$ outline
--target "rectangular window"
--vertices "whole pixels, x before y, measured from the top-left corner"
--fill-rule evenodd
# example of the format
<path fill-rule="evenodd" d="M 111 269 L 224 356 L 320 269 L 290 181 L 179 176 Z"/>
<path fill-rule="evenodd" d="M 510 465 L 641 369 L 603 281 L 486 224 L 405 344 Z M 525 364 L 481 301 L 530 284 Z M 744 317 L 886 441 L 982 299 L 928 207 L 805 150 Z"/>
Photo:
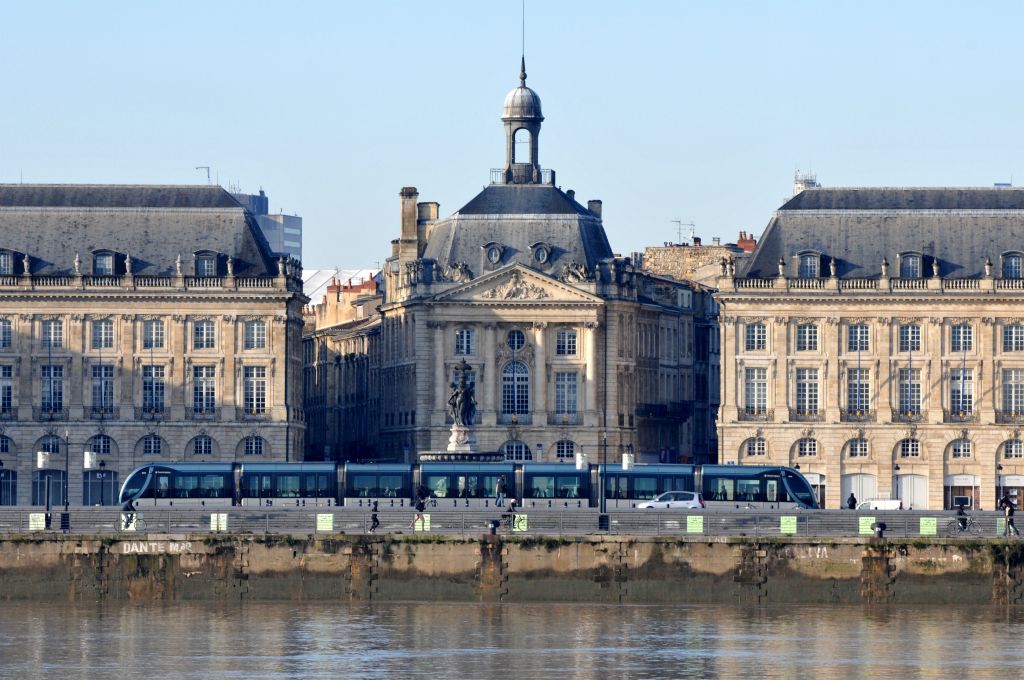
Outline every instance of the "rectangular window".
<path fill-rule="evenodd" d="M 94 269 L 93 274 L 97 276 L 112 276 L 114 273 L 114 262 L 113 255 L 109 254 L 99 254 L 94 257 Z"/>
<path fill-rule="evenodd" d="M 865 352 L 869 351 L 869 330 L 867 324 L 855 324 L 848 327 L 848 352 Z"/>
<path fill-rule="evenodd" d="M 266 413 L 266 367 L 244 367 L 243 376 L 243 394 L 245 413 L 258 415 Z"/>
<path fill-rule="evenodd" d="M 555 400 L 556 414 L 565 414 L 572 415 L 577 414 L 578 374 L 574 372 L 555 372 Z"/>
<path fill-rule="evenodd" d="M 898 374 L 898 383 L 899 411 L 901 415 L 908 416 L 921 415 L 921 392 L 920 369 L 900 368 Z"/>
<path fill-rule="evenodd" d="M 114 327 L 113 320 L 106 319 L 104 320 L 93 320 L 91 323 L 91 345 L 92 349 L 112 349 L 114 345 Z"/>
<path fill-rule="evenodd" d="M 100 364 L 91 366 L 92 382 L 92 406 L 93 412 L 102 414 L 109 413 L 114 401 L 114 375 L 113 366 L 108 364 Z"/>
<path fill-rule="evenodd" d="M 767 368 L 745 368 L 745 411 L 747 415 L 765 415 L 767 411 L 767 382 L 766 378 Z"/>
<path fill-rule="evenodd" d="M 766 350 L 766 325 L 763 323 L 748 323 L 745 328 L 745 351 L 750 352 Z"/>
<path fill-rule="evenodd" d="M 1004 458 L 1015 458 L 1017 459 L 1024 458 L 1024 442 L 1018 439 L 1013 439 L 1007 441 L 1004 447 Z"/>
<path fill-rule="evenodd" d="M 951 448 L 951 458 L 967 458 L 971 457 L 971 441 L 964 439 L 953 440 Z"/>
<path fill-rule="evenodd" d="M 950 408 L 953 413 L 961 415 L 968 415 L 973 413 L 973 369 L 955 369 L 950 372 Z"/>
<path fill-rule="evenodd" d="M 813 324 L 802 324 L 797 327 L 797 334 L 796 351 L 817 351 L 818 347 L 818 341 L 817 326 Z"/>
<path fill-rule="evenodd" d="M 0 367 L 0 413 L 7 414 L 12 413 L 13 405 L 13 367 L 9 365 L 4 365 Z"/>
<path fill-rule="evenodd" d="M 1003 411 L 1008 415 L 1017 416 L 1024 415 L 1024 369 L 1018 368 L 1013 369 L 1004 369 L 1002 372 L 1003 381 L 1002 392 Z"/>
<path fill-rule="evenodd" d="M 847 369 L 848 382 L 847 387 L 847 409 L 850 414 L 861 415 L 869 411 L 871 407 L 870 400 L 870 381 L 869 369 L 862 368 Z"/>
<path fill-rule="evenodd" d="M 211 456 L 213 453 L 213 449 L 212 445 L 213 439 L 207 436 L 198 436 L 193 441 L 193 455 L 200 456 Z"/>
<path fill-rule="evenodd" d="M 960 324 L 951 327 L 951 351 L 954 353 L 967 352 L 972 351 L 973 339 L 973 330 L 970 325 Z"/>
<path fill-rule="evenodd" d="M 58 349 L 63 347 L 63 323 L 59 320 L 46 320 L 41 323 L 42 338 L 41 336 L 41 347 L 45 349 L 48 348 Z"/>
<path fill-rule="evenodd" d="M 816 439 L 804 438 L 798 441 L 798 451 L 797 453 L 798 457 L 813 457 L 817 455 L 817 443 Z"/>
<path fill-rule="evenodd" d="M 212 256 L 201 256 L 196 259 L 196 277 L 211 277 L 216 276 L 216 259 Z"/>
<path fill-rule="evenodd" d="M 818 412 L 818 370 L 812 368 L 796 369 L 796 408 L 799 415 L 816 415 Z"/>
<path fill-rule="evenodd" d="M 1003 327 L 1003 352 L 1017 352 L 1024 351 L 1024 325 L 1016 324 L 1011 324 Z"/>
<path fill-rule="evenodd" d="M 213 320 L 196 320 L 193 325 L 193 349 L 197 350 L 206 349 L 215 349 L 215 326 Z"/>
<path fill-rule="evenodd" d="M 0 252 L 0 275 L 4 275 L 8 276 L 13 274 L 12 257 L 9 252 Z"/>
<path fill-rule="evenodd" d="M 903 439 L 900 443 L 900 458 L 915 458 L 920 456 L 920 442 L 915 439 Z"/>
<path fill-rule="evenodd" d="M 898 342 L 899 352 L 917 352 L 921 351 L 921 326 L 914 324 L 909 325 L 900 325 L 898 331 Z"/>
<path fill-rule="evenodd" d="M 848 451 L 849 457 L 866 457 L 868 454 L 868 440 L 861 438 L 850 440 Z"/>
<path fill-rule="evenodd" d="M 575 457 L 575 446 L 573 441 L 565 440 L 561 440 L 556 443 L 556 457 L 560 460 L 573 460 Z M 566 482 L 565 486 L 559 486 L 558 489 L 567 488 L 574 488 L 574 483 L 573 478 L 566 478 Z"/>
<path fill-rule="evenodd" d="M 266 348 L 266 326 L 265 322 L 258 320 L 245 322 L 244 329 L 244 349 L 249 350 Z"/>
<path fill-rule="evenodd" d="M 558 330 L 556 337 L 556 354 L 563 356 L 573 356 L 577 354 L 577 334 L 575 330 Z"/>
<path fill-rule="evenodd" d="M 142 349 L 161 349 L 164 345 L 164 321 L 157 319 L 142 322 Z"/>
<path fill-rule="evenodd" d="M 10 349 L 12 346 L 12 322 L 8 319 L 0 319 L 0 349 Z"/>
<path fill-rule="evenodd" d="M 457 329 L 455 333 L 455 355 L 475 355 L 475 334 L 473 329 Z"/>
<path fill-rule="evenodd" d="M 215 413 L 216 405 L 216 382 L 214 366 L 193 366 L 193 412 L 197 414 L 211 415 Z"/>
<path fill-rule="evenodd" d="M 46 412 L 58 412 L 63 410 L 63 381 L 64 373 L 62 365 L 41 365 L 41 411 Z"/>
<path fill-rule="evenodd" d="M 746 448 L 746 456 L 766 456 L 766 440 L 761 437 L 756 437 L 748 440 Z"/>
<path fill-rule="evenodd" d="M 164 378 L 164 366 L 147 365 L 142 367 L 143 375 L 143 409 L 145 413 L 155 414 L 164 412 L 165 385 Z"/>

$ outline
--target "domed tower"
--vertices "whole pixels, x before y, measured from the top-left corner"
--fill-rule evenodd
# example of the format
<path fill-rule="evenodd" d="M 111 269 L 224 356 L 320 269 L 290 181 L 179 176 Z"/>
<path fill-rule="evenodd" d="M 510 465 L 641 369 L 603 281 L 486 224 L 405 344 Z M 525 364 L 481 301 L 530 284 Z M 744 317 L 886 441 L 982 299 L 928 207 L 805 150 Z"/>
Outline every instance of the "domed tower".
<path fill-rule="evenodd" d="M 541 184 L 541 171 L 538 158 L 538 138 L 543 118 L 540 97 L 526 85 L 525 56 L 521 61 L 520 85 L 509 92 L 505 99 L 502 118 L 505 127 L 507 152 L 504 173 L 505 184 Z"/>

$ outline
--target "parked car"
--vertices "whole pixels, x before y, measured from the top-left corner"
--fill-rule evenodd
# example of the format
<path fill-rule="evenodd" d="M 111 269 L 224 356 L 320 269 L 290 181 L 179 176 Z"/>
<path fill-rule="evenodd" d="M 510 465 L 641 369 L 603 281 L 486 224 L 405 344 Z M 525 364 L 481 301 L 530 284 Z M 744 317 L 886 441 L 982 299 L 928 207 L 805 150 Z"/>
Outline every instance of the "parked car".
<path fill-rule="evenodd" d="M 639 503 L 636 507 L 642 509 L 650 509 L 654 508 L 663 509 L 701 509 L 705 508 L 705 503 L 700 493 L 691 491 L 669 491 L 662 494 L 649 501 Z"/>
<path fill-rule="evenodd" d="M 857 507 L 857 510 L 898 510 L 901 506 L 901 501 L 890 499 L 873 499 L 861 502 Z"/>

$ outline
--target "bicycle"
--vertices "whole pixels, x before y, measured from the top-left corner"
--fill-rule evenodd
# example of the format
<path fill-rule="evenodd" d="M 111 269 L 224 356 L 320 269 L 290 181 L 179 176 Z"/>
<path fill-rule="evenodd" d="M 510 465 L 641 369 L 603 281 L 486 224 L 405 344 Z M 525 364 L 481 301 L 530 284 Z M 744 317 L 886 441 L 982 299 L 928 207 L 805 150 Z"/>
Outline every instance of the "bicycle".
<path fill-rule="evenodd" d="M 117 531 L 128 531 L 141 532 L 146 530 L 147 525 L 142 514 L 138 513 L 122 513 L 121 517 L 116 525 Z M 127 518 L 128 515 L 134 515 L 130 521 Z"/>
<path fill-rule="evenodd" d="M 966 516 L 968 517 L 955 517 L 948 522 L 945 528 L 945 534 L 948 536 L 968 535 L 979 535 L 983 533 L 981 526 L 975 521 L 974 517 Z"/>

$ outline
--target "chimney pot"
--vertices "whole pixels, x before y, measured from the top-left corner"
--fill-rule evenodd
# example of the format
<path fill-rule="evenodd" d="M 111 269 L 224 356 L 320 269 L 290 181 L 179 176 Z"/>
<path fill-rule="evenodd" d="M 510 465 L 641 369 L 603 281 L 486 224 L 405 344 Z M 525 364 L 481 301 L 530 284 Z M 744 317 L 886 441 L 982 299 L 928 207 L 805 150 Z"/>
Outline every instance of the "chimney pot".
<path fill-rule="evenodd" d="M 602 201 L 595 199 L 593 200 L 589 200 L 587 206 L 589 211 L 593 214 L 599 218 L 601 218 L 602 214 Z"/>

